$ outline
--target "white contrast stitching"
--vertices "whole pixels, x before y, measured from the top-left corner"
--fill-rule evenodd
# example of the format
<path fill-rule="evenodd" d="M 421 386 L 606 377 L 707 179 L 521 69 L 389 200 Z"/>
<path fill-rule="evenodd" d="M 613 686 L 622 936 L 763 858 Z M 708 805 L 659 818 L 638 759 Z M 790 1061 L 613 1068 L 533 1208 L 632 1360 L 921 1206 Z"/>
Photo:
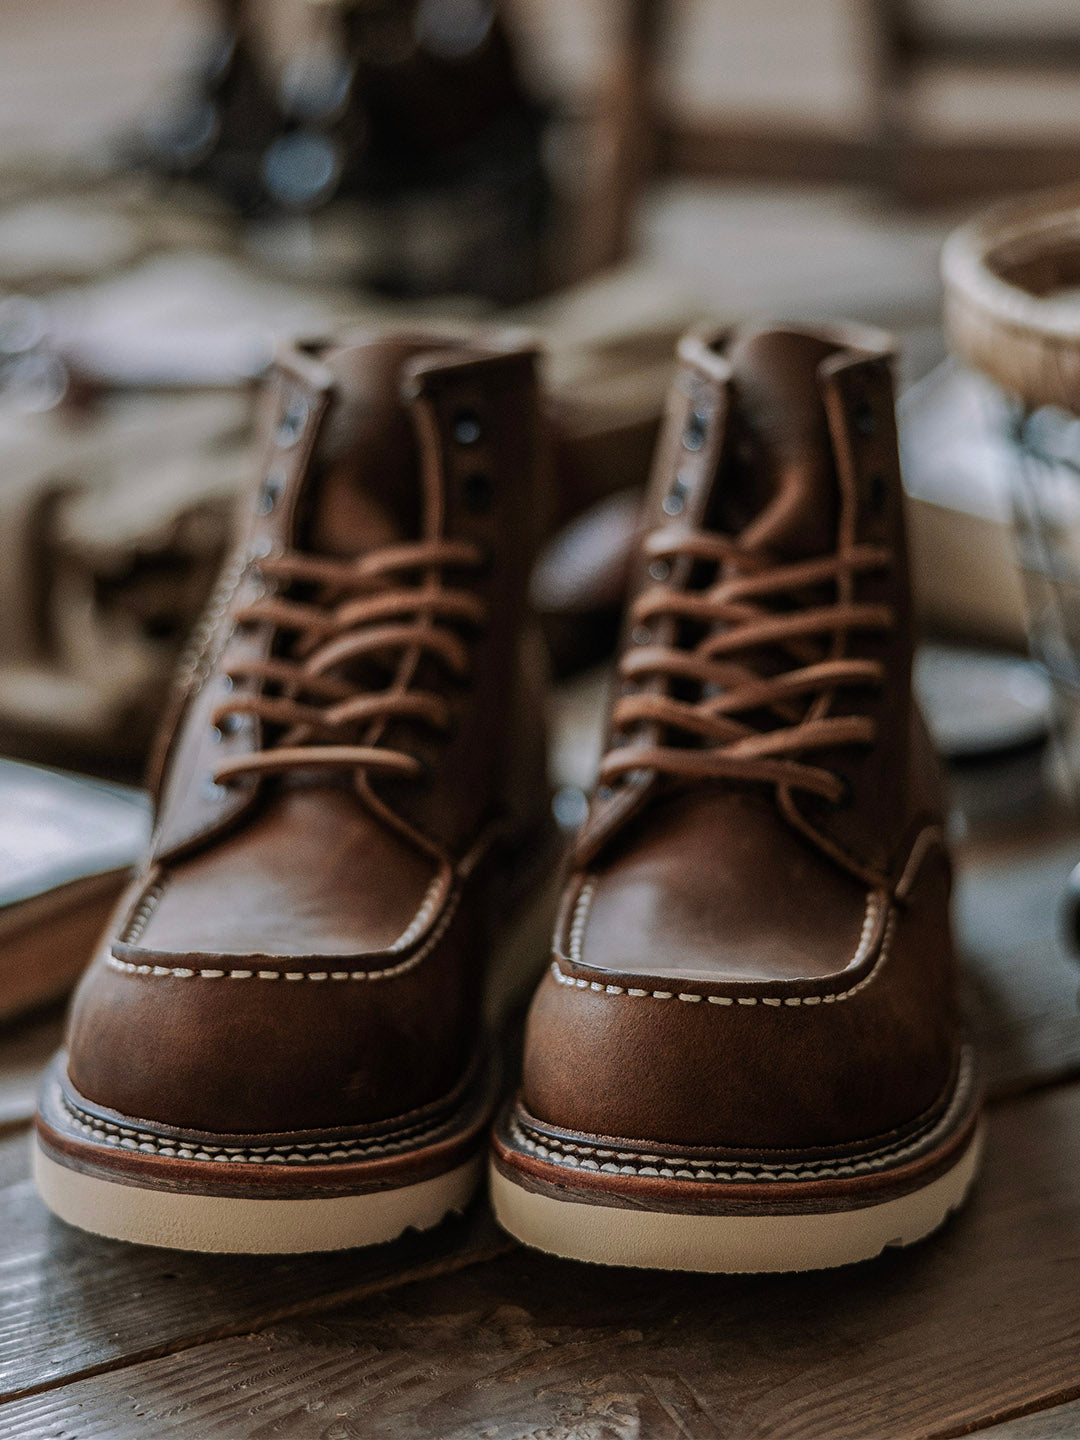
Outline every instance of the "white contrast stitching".
<path fill-rule="evenodd" d="M 443 874 L 439 873 L 433 879 L 426 892 L 419 910 L 404 932 L 388 947 L 391 953 L 397 953 L 407 948 L 420 934 L 436 908 L 443 886 Z"/>
<path fill-rule="evenodd" d="M 181 1137 L 173 1139 L 131 1127 L 120 1126 L 84 1112 L 63 1095 L 62 1101 L 72 1129 L 87 1139 L 116 1148 L 138 1151 L 173 1158 L 251 1164 L 292 1164 L 360 1159 L 414 1147 L 420 1142 L 444 1129 L 449 1122 L 446 1118 L 405 1127 L 383 1141 L 333 1141 L 241 1147 L 219 1146 Z"/>
<path fill-rule="evenodd" d="M 164 887 L 161 883 L 156 883 L 147 889 L 121 937 L 125 943 L 132 942 L 138 939 L 145 929 L 147 923 L 162 898 Z"/>
<path fill-rule="evenodd" d="M 569 937 L 570 956 L 575 963 L 580 961 L 583 938 L 589 909 L 595 888 L 595 882 L 590 880 L 583 884 L 574 908 Z"/>
<path fill-rule="evenodd" d="M 177 668 L 178 675 L 192 692 L 202 684 L 218 657 L 210 655 L 210 643 L 221 619 L 230 604 L 247 568 L 248 556 L 242 551 L 238 551 L 226 566 L 192 635 L 191 640 Z"/>
<path fill-rule="evenodd" d="M 516 1117 L 511 1123 L 512 1139 L 535 1156 L 566 1167 L 634 1176 L 705 1181 L 771 1181 L 840 1178 L 884 1170 L 932 1144 L 936 1138 L 952 1129 L 970 1102 L 974 1076 L 973 1056 L 967 1047 L 962 1054 L 955 1087 L 946 1110 L 932 1126 L 921 1134 L 868 1152 L 848 1162 L 792 1161 L 783 1164 L 753 1161 L 738 1162 L 737 1168 L 723 1169 L 720 1164 L 689 1157 L 620 1150 L 558 1139 L 530 1127 Z"/>
<path fill-rule="evenodd" d="M 555 960 L 550 968 L 557 984 L 573 988 L 586 989 L 611 995 L 625 995 L 630 998 L 675 999 L 688 1003 L 698 1003 L 704 1000 L 711 1004 L 725 1006 L 736 1004 L 748 1007 L 760 1004 L 771 1007 L 794 1007 L 833 1003 L 846 1000 L 856 994 L 874 979 L 887 958 L 895 926 L 895 910 L 889 909 L 879 954 L 870 972 L 847 990 L 806 996 L 766 997 L 707 994 L 696 992 L 675 992 L 597 983 L 565 974 Z M 866 956 L 878 912 L 878 901 L 875 892 L 869 892 L 867 910 L 856 951 L 848 968 L 858 965 Z"/>
<path fill-rule="evenodd" d="M 462 893 L 459 889 L 452 897 L 442 918 L 427 941 L 414 955 L 394 966 L 378 970 L 334 971 L 292 971 L 236 969 L 199 969 L 135 963 L 122 960 L 110 952 L 106 957 L 106 963 L 110 968 L 123 974 L 153 977 L 247 980 L 284 981 L 376 981 L 394 978 L 417 966 L 431 951 L 441 938 L 454 915 Z"/>

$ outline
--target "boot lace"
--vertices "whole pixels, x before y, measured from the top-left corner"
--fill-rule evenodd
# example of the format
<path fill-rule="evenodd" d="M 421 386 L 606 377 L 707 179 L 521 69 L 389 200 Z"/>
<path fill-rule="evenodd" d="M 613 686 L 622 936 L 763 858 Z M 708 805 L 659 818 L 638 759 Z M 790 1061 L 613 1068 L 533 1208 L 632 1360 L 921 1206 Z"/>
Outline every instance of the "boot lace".
<path fill-rule="evenodd" d="M 611 725 L 617 734 L 645 725 L 661 726 L 676 743 L 621 743 L 608 750 L 599 769 L 603 786 L 634 770 L 698 779 L 723 778 L 784 784 L 838 803 L 847 795 L 844 780 L 829 769 L 799 758 L 805 753 L 846 745 L 870 745 L 876 738 L 873 720 L 858 714 L 823 714 L 830 691 L 880 685 L 885 672 L 880 662 L 837 653 L 850 632 L 889 630 L 894 620 L 890 606 L 856 602 L 852 597 L 854 576 L 889 566 L 889 550 L 864 544 L 805 561 L 778 563 L 766 553 L 714 532 L 662 528 L 646 539 L 646 554 L 664 569 L 679 559 L 717 565 L 717 582 L 705 590 L 683 591 L 660 583 L 644 591 L 633 604 L 630 617 L 631 637 L 656 620 L 672 619 L 703 626 L 704 637 L 692 644 L 633 643 L 623 654 L 619 666 L 622 681 L 644 686 L 618 698 Z M 798 604 L 800 591 L 835 584 L 835 603 Z M 670 695 L 671 682 L 689 682 L 700 689 L 701 699 L 689 701 Z M 761 665 L 762 653 L 780 657 L 779 667 Z M 750 713 L 766 723 L 749 724 Z"/>
<path fill-rule="evenodd" d="M 279 582 L 278 589 L 237 610 L 237 626 L 267 623 L 292 640 L 281 653 L 258 659 L 226 658 L 221 667 L 231 692 L 212 714 L 211 723 L 221 731 L 249 714 L 276 731 L 273 745 L 226 761 L 215 770 L 214 782 L 223 786 L 243 775 L 281 772 L 295 768 L 362 769 L 415 778 L 424 769 L 418 757 L 379 742 L 386 723 L 404 717 L 444 734 L 451 724 L 450 705 L 444 696 L 415 682 L 421 662 L 430 658 L 459 682 L 469 677 L 469 649 L 457 628 L 482 626 L 487 611 L 483 601 L 470 591 L 447 585 L 444 571 L 479 568 L 484 559 L 479 548 L 467 541 L 441 539 L 385 546 L 354 560 L 340 560 L 293 552 L 260 560 L 259 571 L 267 580 Z M 370 676 L 373 663 L 389 673 L 389 683 L 378 689 L 356 678 L 357 672 Z M 311 600 L 288 593 L 298 586 L 316 596 Z"/>

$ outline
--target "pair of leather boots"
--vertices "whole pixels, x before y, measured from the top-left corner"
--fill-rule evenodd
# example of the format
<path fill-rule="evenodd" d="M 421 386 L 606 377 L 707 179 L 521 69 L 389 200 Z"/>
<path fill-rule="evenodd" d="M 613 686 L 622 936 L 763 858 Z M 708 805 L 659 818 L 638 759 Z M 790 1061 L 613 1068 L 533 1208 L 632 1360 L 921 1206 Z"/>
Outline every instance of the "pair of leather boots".
<path fill-rule="evenodd" d="M 978 1093 L 957 1013 L 945 850 L 933 757 L 910 691 L 912 632 L 888 340 L 874 331 L 791 328 L 689 336 L 681 344 L 628 602 L 605 752 L 567 871 L 557 857 L 545 774 L 544 669 L 527 603 L 528 572 L 551 507 L 552 473 L 536 353 L 511 340 L 435 335 L 353 336 L 286 352 L 268 390 L 261 474 L 246 502 L 239 540 L 185 664 L 157 758 L 157 821 L 150 856 L 74 1000 L 66 1049 L 46 1076 L 37 1123 L 36 1180 L 49 1207 L 83 1229 L 143 1243 L 205 1250 L 286 1252 L 366 1245 L 434 1225 L 475 1193 L 501 1088 L 491 1042 L 497 1017 L 547 961 L 529 1010 L 520 1083 L 489 1140 L 495 1215 L 520 1240 L 564 1256 L 607 1263 L 722 1271 L 806 1269 L 851 1262 L 927 1235 L 962 1201 L 978 1161 Z M 551 953 L 549 899 L 561 890 Z"/>

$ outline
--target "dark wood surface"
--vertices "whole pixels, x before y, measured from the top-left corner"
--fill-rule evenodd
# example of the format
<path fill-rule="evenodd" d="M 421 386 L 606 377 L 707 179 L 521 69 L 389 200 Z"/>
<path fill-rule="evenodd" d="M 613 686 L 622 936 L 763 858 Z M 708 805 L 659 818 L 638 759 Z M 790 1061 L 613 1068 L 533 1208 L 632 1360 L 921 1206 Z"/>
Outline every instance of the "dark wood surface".
<path fill-rule="evenodd" d="M 293 1317 L 316 1314 L 410 1282 L 485 1261 L 512 1247 L 482 1207 L 426 1236 L 411 1236 L 394 1246 L 305 1257 L 214 1256 L 136 1247 L 82 1234 L 54 1219 L 39 1201 L 28 1174 L 28 1136 L 22 1135 L 0 1145 L 0 1178 L 7 1182 L 0 1194 L 0 1402 L 21 1393 L 61 1385 L 81 1377 Z M 5 1412 L 0 1404 L 0 1436 L 4 1435 Z"/>
<path fill-rule="evenodd" d="M 1073 1440 L 1080 1435 L 1080 1401 L 1073 1401 L 1050 1409 L 1037 1411 L 1013 1420 L 1004 1422 L 979 1432 L 981 1440 Z"/>
<path fill-rule="evenodd" d="M 524 1252 L 500 1233 L 484 1206 L 434 1234 L 365 1253 L 289 1258 L 208 1257 L 129 1247 L 79 1234 L 46 1215 L 28 1177 L 28 1121 L 36 1066 L 56 1042 L 58 1018 L 49 1015 L 0 1036 L 0 1437 L 79 1440 L 83 1437 L 263 1437 L 599 1440 L 735 1437 L 941 1437 L 980 1432 L 1000 1440 L 1040 1440 L 1080 1434 L 1080 972 L 1062 941 L 1063 885 L 1080 851 L 1080 836 L 1069 826 L 1041 821 L 1008 839 L 980 836 L 961 850 L 956 906 L 965 957 L 965 996 L 994 1099 L 985 1171 L 970 1207 L 929 1244 L 848 1271 L 801 1277 L 726 1279 L 596 1270 Z"/>
<path fill-rule="evenodd" d="M 724 1279 L 584 1268 L 521 1250 L 294 1323 L 270 1323 L 254 1334 L 222 1340 L 62 1386 L 0 1409 L 0 1424 L 25 1437 L 154 1435 L 244 1437 L 267 1435 L 512 1440 L 531 1435 L 611 1440 L 634 1437 L 921 1437 L 959 1435 L 1000 1418 L 1055 1404 L 1080 1385 L 1080 1314 L 1076 1286 L 1080 1238 L 1080 1086 L 1070 1084 L 1013 1100 L 994 1109 L 984 1179 L 970 1205 L 939 1239 L 910 1252 L 893 1253 L 846 1273 Z M 147 1299 L 116 1295 L 115 1306 L 134 1314 Z"/>

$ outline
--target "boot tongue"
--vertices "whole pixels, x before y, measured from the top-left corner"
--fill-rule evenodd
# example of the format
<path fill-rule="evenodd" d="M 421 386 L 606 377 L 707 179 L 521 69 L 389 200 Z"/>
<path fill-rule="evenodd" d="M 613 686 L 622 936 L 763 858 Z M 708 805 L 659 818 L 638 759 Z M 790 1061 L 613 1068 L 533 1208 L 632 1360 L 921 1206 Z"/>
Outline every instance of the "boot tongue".
<path fill-rule="evenodd" d="M 738 332 L 726 352 L 732 366 L 735 392 L 735 428 L 740 441 L 716 491 L 710 525 L 791 560 L 820 555 L 835 549 L 839 507 L 838 486 L 818 372 L 821 363 L 836 347 L 820 337 L 777 330 Z"/>
<path fill-rule="evenodd" d="M 424 531 L 426 496 L 412 420 L 402 394 L 402 368 L 413 356 L 448 347 L 446 340 L 421 336 L 404 339 L 380 339 L 354 344 L 343 344 L 325 353 L 320 361 L 336 380 L 334 397 L 320 437 L 314 470 L 317 480 L 301 526 L 300 545 L 315 554 L 350 556 L 374 547 L 418 539 Z"/>

